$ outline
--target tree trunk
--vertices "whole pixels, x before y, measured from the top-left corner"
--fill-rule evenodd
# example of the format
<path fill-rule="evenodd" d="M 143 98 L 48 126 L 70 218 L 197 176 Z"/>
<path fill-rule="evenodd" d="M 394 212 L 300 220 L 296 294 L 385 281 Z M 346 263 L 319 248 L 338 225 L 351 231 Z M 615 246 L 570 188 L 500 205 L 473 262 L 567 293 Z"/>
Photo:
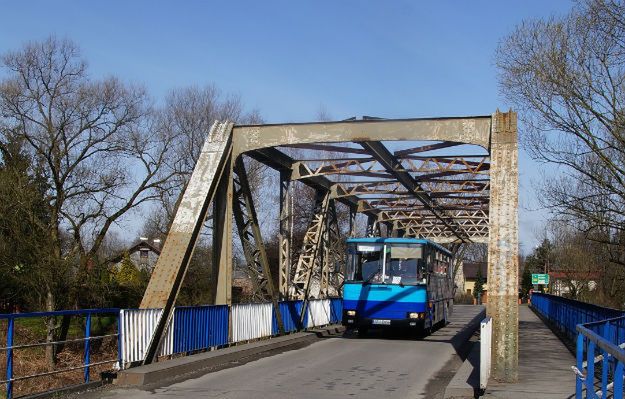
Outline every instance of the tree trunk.
<path fill-rule="evenodd" d="M 55 349 L 54 345 L 48 344 L 45 351 L 47 364 L 50 371 L 54 369 L 56 362 Z M 48 317 L 46 321 L 47 329 L 46 343 L 54 342 L 54 334 L 56 327 L 56 321 L 54 317 Z M 46 305 L 46 311 L 54 311 L 54 296 L 49 286 L 47 286 Z"/>
<path fill-rule="evenodd" d="M 69 330 L 71 320 L 71 316 L 66 315 L 61 317 L 62 319 L 58 336 L 56 336 L 56 341 L 64 341 L 67 339 L 67 335 Z M 54 355 L 55 357 L 64 350 L 66 344 L 60 343 L 62 344 L 55 345 Z"/>

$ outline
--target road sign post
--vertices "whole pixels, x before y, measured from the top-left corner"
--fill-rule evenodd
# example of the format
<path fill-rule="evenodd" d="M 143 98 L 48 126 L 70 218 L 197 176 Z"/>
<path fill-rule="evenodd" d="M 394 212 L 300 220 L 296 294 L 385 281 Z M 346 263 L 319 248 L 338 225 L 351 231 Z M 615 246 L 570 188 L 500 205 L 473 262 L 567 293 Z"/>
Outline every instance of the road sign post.
<path fill-rule="evenodd" d="M 549 275 L 547 274 L 532 274 L 532 284 L 537 285 L 548 285 L 549 283 Z"/>

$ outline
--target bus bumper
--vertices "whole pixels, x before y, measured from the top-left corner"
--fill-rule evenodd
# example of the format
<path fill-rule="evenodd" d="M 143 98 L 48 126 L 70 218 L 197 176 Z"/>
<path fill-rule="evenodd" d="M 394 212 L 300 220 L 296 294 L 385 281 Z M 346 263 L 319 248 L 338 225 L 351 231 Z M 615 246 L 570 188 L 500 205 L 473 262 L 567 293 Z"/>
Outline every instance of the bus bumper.
<path fill-rule="evenodd" d="M 417 330 L 425 328 L 425 318 L 417 319 L 384 319 L 362 318 L 355 316 L 348 316 L 343 313 L 342 325 L 348 329 L 365 328 L 387 328 L 410 329 L 415 329 Z"/>

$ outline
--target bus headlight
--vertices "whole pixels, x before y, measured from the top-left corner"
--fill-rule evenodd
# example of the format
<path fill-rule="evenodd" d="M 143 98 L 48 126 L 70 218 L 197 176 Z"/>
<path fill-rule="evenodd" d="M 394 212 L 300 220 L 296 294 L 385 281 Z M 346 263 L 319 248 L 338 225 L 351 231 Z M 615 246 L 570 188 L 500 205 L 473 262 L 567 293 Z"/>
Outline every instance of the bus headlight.
<path fill-rule="evenodd" d="M 354 310 L 347 310 L 346 312 L 347 316 L 356 316 L 356 311 Z"/>
<path fill-rule="evenodd" d="M 418 319 L 419 317 L 419 313 L 415 312 L 412 312 L 408 314 L 408 318 L 413 319 Z"/>

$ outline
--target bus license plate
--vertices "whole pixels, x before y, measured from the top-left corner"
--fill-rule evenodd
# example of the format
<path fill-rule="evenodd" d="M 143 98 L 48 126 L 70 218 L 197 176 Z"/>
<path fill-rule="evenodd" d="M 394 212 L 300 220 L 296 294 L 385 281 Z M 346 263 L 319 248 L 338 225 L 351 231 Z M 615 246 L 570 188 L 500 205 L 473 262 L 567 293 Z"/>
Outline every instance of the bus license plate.
<path fill-rule="evenodd" d="M 389 320 L 378 319 L 374 319 L 372 322 L 372 324 L 377 325 L 390 325 L 391 323 L 391 321 Z"/>

